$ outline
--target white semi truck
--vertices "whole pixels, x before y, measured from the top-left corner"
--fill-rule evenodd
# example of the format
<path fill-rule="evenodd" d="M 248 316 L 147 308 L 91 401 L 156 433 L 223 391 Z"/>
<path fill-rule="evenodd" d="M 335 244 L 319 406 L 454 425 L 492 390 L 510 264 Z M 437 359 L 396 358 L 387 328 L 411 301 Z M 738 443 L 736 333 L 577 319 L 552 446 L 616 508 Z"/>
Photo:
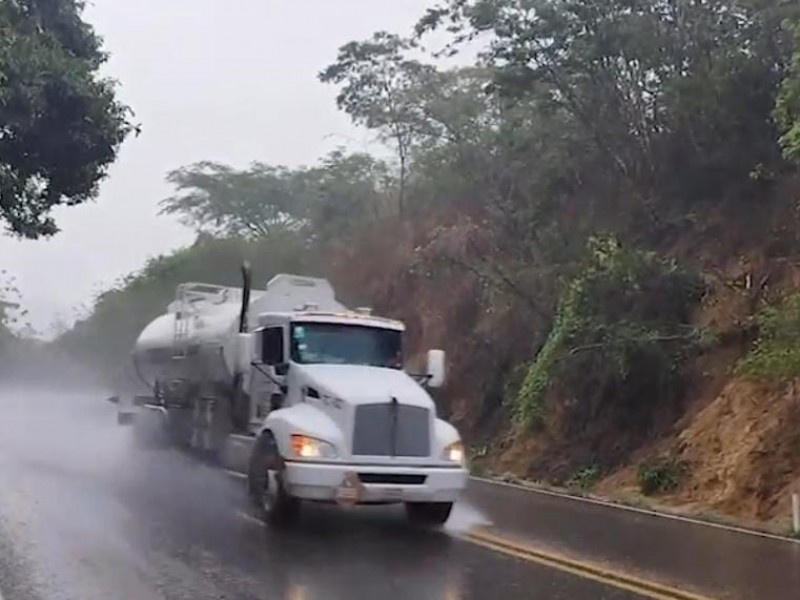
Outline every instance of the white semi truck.
<path fill-rule="evenodd" d="M 372 315 L 369 309 L 349 310 L 338 302 L 328 280 L 292 275 L 276 275 L 263 291 L 251 290 L 249 270 L 245 265 L 242 289 L 190 283 L 180 285 L 168 311 L 143 329 L 132 354 L 130 370 L 148 391 L 144 396 L 121 393 L 110 400 L 118 403 L 119 423 L 133 422 L 135 436 L 141 441 L 175 444 L 213 455 L 227 467 L 247 473 L 249 495 L 255 512 L 267 522 L 284 522 L 295 517 L 302 501 L 337 502 L 341 504 L 404 503 L 409 520 L 430 526 L 444 523 L 468 479 L 464 448 L 456 428 L 438 417 L 429 390 L 443 385 L 445 373 L 444 352 L 430 350 L 425 374 L 409 374 L 403 370 L 403 323 Z"/>

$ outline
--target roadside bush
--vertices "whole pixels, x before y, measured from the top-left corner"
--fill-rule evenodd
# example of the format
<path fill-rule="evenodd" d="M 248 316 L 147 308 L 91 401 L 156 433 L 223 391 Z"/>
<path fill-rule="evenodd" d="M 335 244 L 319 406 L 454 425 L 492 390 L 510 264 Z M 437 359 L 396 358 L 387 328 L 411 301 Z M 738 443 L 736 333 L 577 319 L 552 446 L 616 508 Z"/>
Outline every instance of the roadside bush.
<path fill-rule="evenodd" d="M 786 297 L 776 304 L 763 307 L 757 316 L 758 326 L 758 336 L 752 348 L 738 365 L 739 373 L 753 380 L 765 382 L 783 381 L 800 376 L 800 294 L 793 294 Z"/>
<path fill-rule="evenodd" d="M 598 466 L 593 464 L 576 471 L 570 479 L 566 482 L 566 486 L 571 489 L 575 489 L 583 491 L 589 489 L 595 485 L 600 478 L 601 472 Z"/>
<path fill-rule="evenodd" d="M 639 466 L 637 474 L 637 481 L 641 492 L 647 496 L 659 493 L 665 493 L 676 489 L 685 470 L 685 463 L 676 459 L 670 458 L 644 462 Z"/>

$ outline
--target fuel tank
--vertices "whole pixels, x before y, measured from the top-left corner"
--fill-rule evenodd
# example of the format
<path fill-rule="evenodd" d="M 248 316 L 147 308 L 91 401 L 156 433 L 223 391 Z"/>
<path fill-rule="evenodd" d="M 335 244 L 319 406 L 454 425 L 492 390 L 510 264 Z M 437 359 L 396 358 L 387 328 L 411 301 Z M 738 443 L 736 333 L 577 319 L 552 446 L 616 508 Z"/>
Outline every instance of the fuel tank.
<path fill-rule="evenodd" d="M 145 327 L 136 342 L 132 358 L 139 375 L 149 386 L 154 387 L 156 383 L 184 379 L 208 382 L 231 383 L 233 376 L 233 347 L 239 328 L 242 295 L 240 289 L 196 284 L 184 284 L 179 287 L 176 300 L 170 304 L 167 313 L 158 317 Z"/>
<path fill-rule="evenodd" d="M 133 366 L 139 377 L 152 389 L 157 382 L 163 383 L 175 380 L 187 380 L 199 383 L 232 384 L 235 369 L 236 346 L 242 312 L 243 299 L 247 297 L 244 330 L 250 331 L 257 326 L 259 315 L 265 312 L 291 312 L 312 305 L 320 310 L 339 312 L 347 310 L 336 299 L 334 291 L 328 280 L 280 273 L 271 279 L 264 290 L 248 290 L 246 295 L 243 289 L 198 283 L 185 283 L 178 287 L 175 300 L 168 306 L 167 312 L 154 320 L 140 334 L 133 351 Z"/>

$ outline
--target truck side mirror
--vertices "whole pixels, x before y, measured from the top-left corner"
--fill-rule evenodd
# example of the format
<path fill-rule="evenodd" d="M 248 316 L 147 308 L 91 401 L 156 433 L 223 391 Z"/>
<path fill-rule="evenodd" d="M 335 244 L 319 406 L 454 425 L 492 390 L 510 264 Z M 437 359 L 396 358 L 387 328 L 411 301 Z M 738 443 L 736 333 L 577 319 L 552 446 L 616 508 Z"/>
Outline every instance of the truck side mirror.
<path fill-rule="evenodd" d="M 446 378 L 446 371 L 445 352 L 442 350 L 429 350 L 427 357 L 427 364 L 428 386 L 432 388 L 439 388 L 443 386 Z"/>
<path fill-rule="evenodd" d="M 285 363 L 284 353 L 284 331 L 282 327 L 273 327 L 264 330 L 262 336 L 262 361 L 265 365 L 274 366 Z"/>

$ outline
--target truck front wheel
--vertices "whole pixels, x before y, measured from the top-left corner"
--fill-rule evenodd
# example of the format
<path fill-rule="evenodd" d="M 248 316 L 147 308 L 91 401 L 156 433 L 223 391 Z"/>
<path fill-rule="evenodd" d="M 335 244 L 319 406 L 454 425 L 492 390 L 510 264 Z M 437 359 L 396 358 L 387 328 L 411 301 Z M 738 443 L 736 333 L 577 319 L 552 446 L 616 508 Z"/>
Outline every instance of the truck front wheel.
<path fill-rule="evenodd" d="M 412 523 L 425 526 L 441 526 L 447 521 L 452 511 L 453 503 L 449 502 L 445 503 L 426 502 L 405 503 L 407 516 Z"/>
<path fill-rule="evenodd" d="M 267 432 L 261 435 L 256 442 L 252 453 L 248 471 L 248 490 L 251 503 L 257 517 L 269 524 L 278 525 L 284 525 L 292 522 L 297 518 L 300 507 L 300 500 L 289 495 L 284 485 L 285 466 L 278 450 L 277 444 L 272 434 Z"/>

